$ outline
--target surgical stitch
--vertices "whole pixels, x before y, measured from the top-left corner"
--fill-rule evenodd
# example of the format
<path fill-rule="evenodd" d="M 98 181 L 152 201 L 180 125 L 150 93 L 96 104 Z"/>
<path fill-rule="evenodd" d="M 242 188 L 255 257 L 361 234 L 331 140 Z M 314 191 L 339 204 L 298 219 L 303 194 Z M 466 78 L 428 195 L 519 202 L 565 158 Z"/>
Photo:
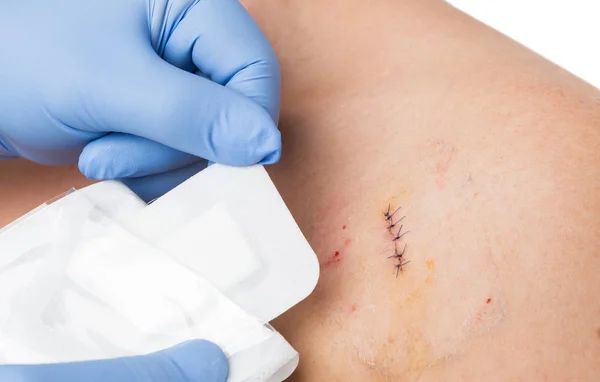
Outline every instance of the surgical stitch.
<path fill-rule="evenodd" d="M 406 251 L 407 244 L 405 243 L 400 252 L 399 250 L 398 241 L 405 235 L 411 231 L 409 230 L 403 232 L 403 224 L 400 224 L 406 216 L 404 216 L 394 221 L 394 217 L 401 208 L 402 207 L 398 207 L 395 211 L 391 212 L 391 204 L 388 204 L 387 212 L 384 213 L 384 217 L 388 223 L 387 231 L 393 236 L 392 240 L 394 243 L 394 254 L 388 257 L 388 260 L 392 258 L 396 260 L 396 278 L 398 277 L 399 273 L 403 268 L 407 264 L 411 261 L 410 260 L 406 261 L 404 259 L 404 255 Z M 399 224 L 401 225 L 396 232 L 395 228 Z"/>

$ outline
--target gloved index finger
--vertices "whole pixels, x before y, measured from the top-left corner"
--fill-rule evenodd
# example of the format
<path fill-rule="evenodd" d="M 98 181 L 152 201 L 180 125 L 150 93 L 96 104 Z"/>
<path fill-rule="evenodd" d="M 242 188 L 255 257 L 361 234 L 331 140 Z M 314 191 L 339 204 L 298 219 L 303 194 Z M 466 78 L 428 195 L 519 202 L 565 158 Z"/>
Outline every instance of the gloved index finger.
<path fill-rule="evenodd" d="M 227 165 L 268 164 L 278 162 L 281 152 L 281 135 L 274 121 L 278 118 L 279 102 L 279 68 L 272 48 L 252 18 L 236 0 L 164 0 L 163 5 L 175 4 L 164 14 L 181 13 L 176 17 L 164 17 L 173 25 L 163 25 L 161 30 L 173 31 L 168 38 L 161 39 L 166 45 L 163 50 L 153 37 L 153 51 L 145 43 L 140 50 L 136 43 L 141 40 L 127 40 L 126 34 L 117 46 L 121 54 L 119 64 L 101 71 L 92 79 L 82 111 L 59 116 L 60 121 L 85 131 L 122 133 L 142 137 L 179 151 Z M 194 69 L 185 63 L 186 58 L 207 75 L 209 79 L 189 73 Z M 102 162 L 102 154 L 86 160 Z M 79 163 L 84 171 L 91 163 Z M 158 23 L 152 18 L 151 28 L 157 28 Z M 151 4 L 159 4 L 159 0 L 153 0 Z M 188 7 L 174 7 L 186 3 Z M 162 59 L 155 54 L 163 52 Z M 82 128 L 81 119 L 86 122 Z"/>
<path fill-rule="evenodd" d="M 213 81 L 236 91 L 252 99 L 268 111 L 275 122 L 278 120 L 280 103 L 280 70 L 277 58 L 268 40 L 251 16 L 237 0 L 203 0 L 194 5 L 176 27 L 166 44 L 163 57 L 167 61 L 179 67 L 189 66 L 190 61 Z"/>

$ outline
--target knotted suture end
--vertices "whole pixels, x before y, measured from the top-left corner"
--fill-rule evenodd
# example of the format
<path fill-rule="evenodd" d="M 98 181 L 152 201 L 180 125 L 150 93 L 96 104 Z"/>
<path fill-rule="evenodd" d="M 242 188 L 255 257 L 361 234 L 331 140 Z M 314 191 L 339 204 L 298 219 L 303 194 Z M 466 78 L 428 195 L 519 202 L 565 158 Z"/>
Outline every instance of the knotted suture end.
<path fill-rule="evenodd" d="M 394 246 L 394 254 L 388 257 L 388 259 L 394 259 L 396 271 L 396 279 L 399 275 L 400 271 L 403 271 L 403 267 L 411 261 L 409 260 L 405 260 L 404 256 L 406 251 L 407 243 L 402 246 L 400 242 L 405 235 L 411 231 L 403 231 L 403 224 L 400 224 L 406 216 L 399 217 L 398 213 L 402 207 L 398 207 L 392 212 L 391 202 L 389 203 L 386 212 L 384 213 L 384 217 L 387 223 L 387 228 Z M 399 228 L 395 227 L 399 226 Z"/>

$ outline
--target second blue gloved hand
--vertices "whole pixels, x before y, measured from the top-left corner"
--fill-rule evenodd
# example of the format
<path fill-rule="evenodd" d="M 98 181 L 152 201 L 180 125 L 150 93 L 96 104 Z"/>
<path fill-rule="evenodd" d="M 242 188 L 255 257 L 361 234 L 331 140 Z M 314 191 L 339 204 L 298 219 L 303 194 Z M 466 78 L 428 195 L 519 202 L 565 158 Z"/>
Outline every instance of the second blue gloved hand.
<path fill-rule="evenodd" d="M 191 341 L 169 349 L 148 355 L 98 361 L 82 362 L 61 364 L 15 366 L 0 366 L 0 381 L 5 382 L 151 382 L 225 382 L 228 371 L 227 361 L 224 355 L 214 344 L 204 341 Z"/>
<path fill-rule="evenodd" d="M 198 160 L 202 158 L 230 165 L 266 164 L 276 162 L 280 157 L 281 139 L 276 126 L 279 109 L 280 83 L 279 67 L 273 50 L 253 19 L 236 0 L 7 0 L 0 4 L 0 158 L 21 157 L 47 164 L 66 164 L 78 162 L 82 173 L 93 179 L 138 178 L 136 185 L 149 198 L 157 195 L 202 167 Z"/>

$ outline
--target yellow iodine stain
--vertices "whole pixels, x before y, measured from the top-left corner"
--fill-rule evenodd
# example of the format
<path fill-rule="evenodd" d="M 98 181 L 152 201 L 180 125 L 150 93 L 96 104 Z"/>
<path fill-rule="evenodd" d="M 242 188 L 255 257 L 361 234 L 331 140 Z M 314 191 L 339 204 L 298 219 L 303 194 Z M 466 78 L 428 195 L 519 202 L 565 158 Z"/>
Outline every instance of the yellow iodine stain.
<path fill-rule="evenodd" d="M 406 307 L 406 305 L 419 301 L 424 291 L 427 286 L 432 286 L 435 282 L 435 270 L 436 266 L 435 261 L 430 259 L 431 260 L 426 260 L 425 264 L 427 271 L 427 275 L 425 279 L 425 283 L 419 286 L 413 290 L 408 293 L 404 298 L 400 304 L 401 307 Z"/>
<path fill-rule="evenodd" d="M 407 371 L 412 372 L 421 372 L 432 364 L 433 354 L 432 355 L 431 345 L 423 335 L 422 331 L 416 328 L 408 328 L 406 331 L 408 341 L 406 349 Z"/>
<path fill-rule="evenodd" d="M 433 260 L 427 260 L 426 262 L 426 266 L 428 270 L 428 275 L 426 281 L 428 284 L 433 285 L 433 284 L 435 280 L 435 261 Z"/>

